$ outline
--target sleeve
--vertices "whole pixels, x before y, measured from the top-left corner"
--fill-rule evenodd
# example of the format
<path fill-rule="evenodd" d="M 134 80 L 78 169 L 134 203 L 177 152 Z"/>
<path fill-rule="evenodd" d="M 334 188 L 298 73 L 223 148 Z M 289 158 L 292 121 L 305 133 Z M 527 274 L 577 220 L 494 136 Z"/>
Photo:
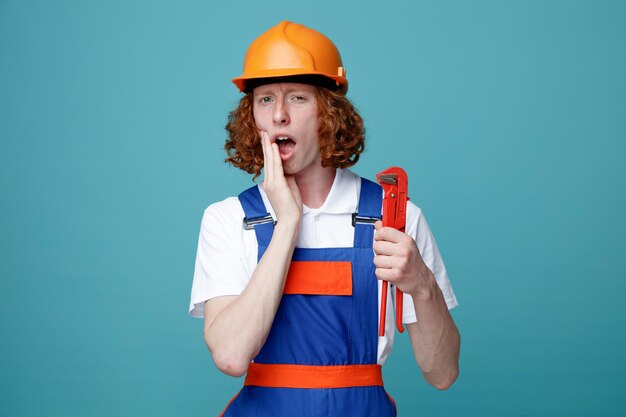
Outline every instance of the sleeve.
<path fill-rule="evenodd" d="M 212 298 L 227 295 L 239 295 L 248 283 L 250 275 L 246 264 L 243 246 L 241 220 L 243 216 L 243 211 L 237 198 L 233 198 L 211 205 L 205 211 L 201 223 L 189 309 L 189 314 L 193 317 L 204 318 L 204 302 Z"/>
<path fill-rule="evenodd" d="M 443 260 L 440 254 L 433 235 L 425 218 L 420 208 L 410 201 L 407 204 L 407 228 L 406 233 L 414 238 L 423 260 L 428 268 L 432 271 L 445 299 L 448 309 L 458 306 L 458 303 L 449 279 Z M 412 323 L 417 321 L 413 301 L 411 297 L 405 293 L 403 303 L 403 323 Z"/>

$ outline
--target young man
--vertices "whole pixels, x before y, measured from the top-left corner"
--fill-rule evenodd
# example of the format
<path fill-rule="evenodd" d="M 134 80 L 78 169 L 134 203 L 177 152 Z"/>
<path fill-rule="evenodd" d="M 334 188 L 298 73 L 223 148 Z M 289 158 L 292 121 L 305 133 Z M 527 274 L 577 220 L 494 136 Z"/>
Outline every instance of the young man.
<path fill-rule="evenodd" d="M 381 279 L 404 291 L 404 321 L 407 326 L 415 357 L 426 380 L 440 390 L 451 386 L 458 374 L 459 334 L 448 310 L 457 304 L 434 239 L 419 208 L 409 202 L 407 209 L 407 234 L 359 219 L 381 217 L 382 191 L 377 184 L 361 178 L 345 169 L 357 162 L 364 145 L 363 121 L 345 96 L 348 86 L 341 58 L 334 44 L 319 32 L 285 20 L 253 41 L 246 55 L 243 75 L 233 81 L 245 95 L 228 120 L 227 161 L 257 177 L 263 168 L 263 184 L 207 208 L 202 221 L 189 314 L 205 318 L 204 337 L 216 366 L 232 377 L 247 374 L 244 387 L 225 409 L 223 416 L 396 416 L 396 407 L 382 386 L 381 368 L 392 347 L 394 332 L 393 307 L 387 310 L 385 337 L 378 337 Z M 395 291 L 389 291 L 389 304 L 393 305 Z"/>

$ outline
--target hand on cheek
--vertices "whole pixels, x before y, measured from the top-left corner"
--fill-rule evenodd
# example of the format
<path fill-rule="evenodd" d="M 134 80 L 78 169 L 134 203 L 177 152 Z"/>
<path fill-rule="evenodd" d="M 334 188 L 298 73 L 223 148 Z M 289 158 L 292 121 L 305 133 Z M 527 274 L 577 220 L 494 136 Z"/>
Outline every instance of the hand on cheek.
<path fill-rule="evenodd" d="M 283 170 L 282 162 L 277 143 L 272 143 L 267 132 L 261 130 L 260 135 L 263 152 L 264 162 L 264 174 L 263 187 L 269 199 L 279 222 L 299 225 L 302 214 L 302 200 L 294 177 L 290 175 L 285 176 Z"/>

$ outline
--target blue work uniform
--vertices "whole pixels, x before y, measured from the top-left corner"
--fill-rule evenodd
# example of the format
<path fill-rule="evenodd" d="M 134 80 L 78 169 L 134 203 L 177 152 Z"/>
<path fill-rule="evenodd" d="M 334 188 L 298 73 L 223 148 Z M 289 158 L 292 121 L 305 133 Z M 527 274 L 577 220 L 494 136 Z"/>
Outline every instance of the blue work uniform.
<path fill-rule="evenodd" d="M 373 224 L 358 220 L 381 218 L 382 188 L 377 184 L 362 178 L 358 209 L 353 224 L 355 228 L 353 248 L 295 248 L 286 286 L 293 289 L 284 293 L 266 342 L 250 367 L 244 386 L 229 404 L 221 415 L 225 417 L 243 416 L 248 417 L 390 417 L 398 415 L 395 404 L 382 385 L 381 366 L 377 365 L 378 335 L 378 283 L 373 262 Z M 273 221 L 259 222 L 258 219 L 272 220 L 255 185 L 238 195 L 248 223 L 253 225 L 258 243 L 258 261 L 262 257 L 271 240 L 274 227 Z M 305 288 L 320 288 L 319 282 L 325 279 L 332 284 L 332 279 L 310 276 L 311 271 L 324 271 L 326 267 L 346 266 L 349 293 L 321 288 L 318 293 L 312 293 Z M 292 286 L 300 280 L 306 284 Z M 293 268 L 297 264 L 307 268 Z M 297 275 L 309 273 L 307 277 Z"/>

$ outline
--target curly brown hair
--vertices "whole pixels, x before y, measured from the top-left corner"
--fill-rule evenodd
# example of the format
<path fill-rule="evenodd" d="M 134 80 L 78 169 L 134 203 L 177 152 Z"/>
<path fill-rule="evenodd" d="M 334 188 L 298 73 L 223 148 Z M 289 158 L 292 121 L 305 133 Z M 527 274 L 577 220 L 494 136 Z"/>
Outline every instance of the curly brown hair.
<path fill-rule="evenodd" d="M 319 121 L 318 133 L 321 158 L 323 167 L 346 168 L 352 166 L 357 162 L 364 149 L 365 141 L 365 130 L 363 121 L 351 102 L 341 92 L 322 87 L 317 87 L 317 97 Z M 258 129 L 253 118 L 252 92 L 248 91 L 242 98 L 237 108 L 230 112 L 226 129 L 229 135 L 224 146 L 228 156 L 225 161 L 249 173 L 254 175 L 253 180 L 259 176 L 263 165 L 263 156 Z"/>

